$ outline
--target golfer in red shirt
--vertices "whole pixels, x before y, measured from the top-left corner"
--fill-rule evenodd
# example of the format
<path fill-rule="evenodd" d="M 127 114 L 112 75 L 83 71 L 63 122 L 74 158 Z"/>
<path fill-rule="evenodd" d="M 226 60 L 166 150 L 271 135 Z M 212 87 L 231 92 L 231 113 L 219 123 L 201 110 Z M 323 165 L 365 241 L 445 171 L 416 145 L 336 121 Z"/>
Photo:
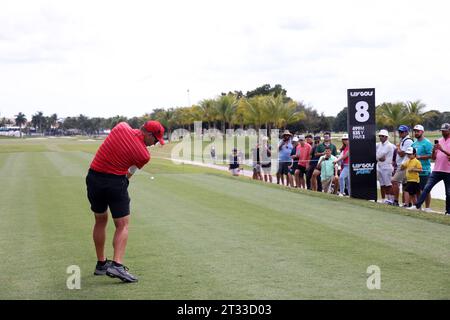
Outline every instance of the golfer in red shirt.
<path fill-rule="evenodd" d="M 136 282 L 137 278 L 128 272 L 128 268 L 122 264 L 128 237 L 128 228 L 130 209 L 130 199 L 128 193 L 129 180 L 136 170 L 142 168 L 150 159 L 150 154 L 146 147 L 157 143 L 164 144 L 163 136 L 165 128 L 157 121 L 148 121 L 139 129 L 132 129 L 125 121 L 117 124 L 99 148 L 92 162 L 86 179 L 87 189 L 87 194 L 95 219 L 93 235 L 97 257 L 97 263 L 94 273 L 96 275 L 107 275 L 114 278 L 118 278 L 125 282 Z M 108 216 L 107 211 L 109 207 L 116 228 L 113 240 L 114 255 L 112 261 L 107 259 L 104 252 Z"/>

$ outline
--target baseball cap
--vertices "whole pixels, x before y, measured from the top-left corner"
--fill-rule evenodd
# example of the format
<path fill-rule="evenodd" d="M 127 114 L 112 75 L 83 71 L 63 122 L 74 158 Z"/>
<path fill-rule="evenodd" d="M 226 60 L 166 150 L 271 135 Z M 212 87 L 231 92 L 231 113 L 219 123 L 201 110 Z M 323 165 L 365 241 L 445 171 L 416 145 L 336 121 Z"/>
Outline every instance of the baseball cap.
<path fill-rule="evenodd" d="M 378 136 L 382 136 L 389 137 L 389 134 L 387 130 L 383 129 L 381 131 L 380 129 Z"/>
<path fill-rule="evenodd" d="M 347 133 L 343 134 L 341 139 L 344 140 L 350 139 L 349 138 L 349 137 Z"/>
<path fill-rule="evenodd" d="M 292 141 L 294 142 L 298 142 L 299 140 L 300 139 L 296 136 L 295 135 Z"/>
<path fill-rule="evenodd" d="M 314 140 L 321 140 L 321 137 L 317 135 L 315 137 L 314 135 Z"/>
<path fill-rule="evenodd" d="M 398 131 L 402 132 L 406 132 L 409 131 L 409 130 L 408 126 L 404 125 L 400 125 L 398 129 Z"/>
<path fill-rule="evenodd" d="M 414 126 L 413 130 L 424 131 L 424 127 L 421 125 L 418 125 Z"/>
<path fill-rule="evenodd" d="M 165 129 L 164 128 L 160 123 L 160 122 L 152 120 L 148 120 L 144 125 L 144 127 L 147 131 L 152 133 L 158 140 L 161 145 L 164 145 L 165 143 L 163 137 Z"/>
<path fill-rule="evenodd" d="M 407 154 L 414 154 L 415 149 L 412 147 L 408 147 L 405 152 Z"/>
<path fill-rule="evenodd" d="M 305 140 L 305 136 L 303 135 L 301 135 L 297 138 L 300 140 Z"/>
<path fill-rule="evenodd" d="M 442 123 L 441 130 L 442 131 L 450 131 L 450 124 L 448 123 L 444 123 L 443 125 Z"/>

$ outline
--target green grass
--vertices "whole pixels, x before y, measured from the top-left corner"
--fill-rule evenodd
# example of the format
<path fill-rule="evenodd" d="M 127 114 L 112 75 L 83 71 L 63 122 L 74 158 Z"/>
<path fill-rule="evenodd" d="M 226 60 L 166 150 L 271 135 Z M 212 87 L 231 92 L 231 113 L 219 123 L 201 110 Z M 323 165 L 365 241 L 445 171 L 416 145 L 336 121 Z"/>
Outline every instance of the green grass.
<path fill-rule="evenodd" d="M 84 180 L 90 160 L 99 143 L 56 139 L 52 141 L 1 143 L 0 162 L 2 189 L 0 196 L 0 237 L 2 262 L 0 266 L 0 299 L 390 299 L 450 299 L 450 220 L 442 215 L 411 212 L 363 201 L 304 191 L 291 190 L 246 179 L 231 177 L 225 172 L 184 165 L 176 165 L 155 156 L 161 149 L 154 149 L 152 162 L 131 180 L 129 192 L 132 199 L 130 235 L 125 262 L 140 280 L 137 284 L 122 284 L 118 280 L 91 275 L 96 261 L 91 237 L 92 217 L 87 199 Z M 66 285 L 66 267 L 74 264 L 80 266 L 82 275 L 81 290 L 67 290 Z M 368 290 L 366 268 L 377 264 L 381 269 L 381 290 Z M 114 227 L 108 227 L 107 254 L 112 257 L 111 239 Z"/>

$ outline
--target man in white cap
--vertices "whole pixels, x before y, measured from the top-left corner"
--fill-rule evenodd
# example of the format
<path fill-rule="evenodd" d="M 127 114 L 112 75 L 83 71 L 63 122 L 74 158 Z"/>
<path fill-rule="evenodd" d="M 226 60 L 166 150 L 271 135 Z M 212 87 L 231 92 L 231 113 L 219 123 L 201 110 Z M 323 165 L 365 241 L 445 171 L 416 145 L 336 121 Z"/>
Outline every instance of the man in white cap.
<path fill-rule="evenodd" d="M 393 171 L 393 157 L 395 146 L 389 142 L 389 134 L 387 130 L 381 129 L 378 134 L 380 141 L 376 146 L 377 172 L 377 177 L 380 184 L 382 201 L 387 204 L 393 205 L 394 201 L 394 195 L 391 182 Z"/>
<path fill-rule="evenodd" d="M 424 137 L 424 127 L 419 124 L 413 128 L 414 135 L 416 139 L 412 146 L 416 151 L 416 158 L 420 161 L 422 166 L 422 170 L 419 174 L 419 191 L 416 197 L 419 197 L 421 192 L 424 190 L 426 184 L 431 173 L 431 160 L 433 149 L 433 145 L 428 139 Z M 431 199 L 431 195 L 429 192 L 425 200 L 425 211 L 431 211 L 430 207 Z"/>

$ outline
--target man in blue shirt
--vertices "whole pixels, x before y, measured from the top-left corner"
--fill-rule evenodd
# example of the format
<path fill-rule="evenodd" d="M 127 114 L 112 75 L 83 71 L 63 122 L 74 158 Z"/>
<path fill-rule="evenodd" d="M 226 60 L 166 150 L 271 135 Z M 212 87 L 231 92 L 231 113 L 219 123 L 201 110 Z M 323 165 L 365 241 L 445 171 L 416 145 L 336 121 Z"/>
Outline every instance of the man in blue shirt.
<path fill-rule="evenodd" d="M 420 189 L 421 193 L 424 189 L 426 184 L 431 173 L 431 159 L 433 147 L 432 143 L 424 137 L 424 127 L 421 125 L 416 125 L 413 130 L 416 139 L 412 146 L 416 151 L 417 159 L 421 162 L 422 168 L 422 172 L 419 173 L 420 183 L 419 181 Z M 425 203 L 426 208 L 423 210 L 427 211 L 431 211 L 430 207 L 431 199 L 431 194 L 429 193 L 426 198 Z M 420 193 L 417 195 L 420 196 Z"/>
<path fill-rule="evenodd" d="M 284 185 L 284 176 L 286 176 L 286 185 L 289 186 L 289 180 L 288 176 L 289 170 L 289 165 L 292 163 L 291 154 L 293 147 L 291 141 L 292 134 L 287 130 L 285 130 L 282 135 L 282 139 L 279 144 L 278 149 L 278 160 L 279 164 L 277 174 L 277 184 L 279 184 L 281 179 L 281 184 Z"/>

